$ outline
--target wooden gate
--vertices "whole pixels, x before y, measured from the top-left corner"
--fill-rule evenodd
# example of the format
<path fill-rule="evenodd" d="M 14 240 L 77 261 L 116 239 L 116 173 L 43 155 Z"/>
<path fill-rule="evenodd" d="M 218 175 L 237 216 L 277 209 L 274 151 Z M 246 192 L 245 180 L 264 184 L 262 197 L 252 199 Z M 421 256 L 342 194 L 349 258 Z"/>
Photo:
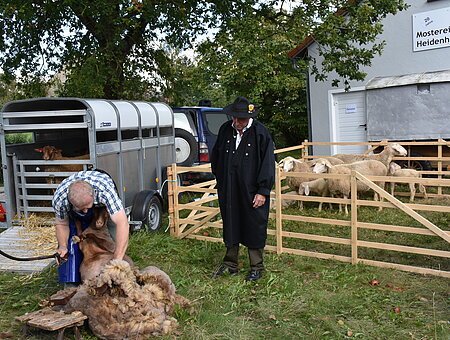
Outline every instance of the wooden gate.
<path fill-rule="evenodd" d="M 448 222 L 444 229 L 417 212 L 438 214 L 444 221 L 449 219 L 450 206 L 439 204 L 405 203 L 391 195 L 374 183 L 382 181 L 387 182 L 393 181 L 393 177 L 364 176 L 355 171 L 348 175 L 341 175 L 302 173 L 293 172 L 283 173 L 275 163 L 276 173 L 275 189 L 270 196 L 275 199 L 275 210 L 270 213 L 266 250 L 325 259 L 332 259 L 355 264 L 360 263 L 374 266 L 397 269 L 417 273 L 450 277 L 450 232 Z M 215 186 L 215 180 L 184 186 L 176 180 L 179 174 L 190 172 L 211 172 L 209 165 L 193 167 L 178 167 L 174 164 L 167 169 L 170 182 L 169 197 L 169 212 L 172 236 L 180 238 L 190 238 L 215 242 L 222 242 L 222 225 Z M 329 178 L 347 178 L 351 184 L 351 199 L 286 194 L 287 187 L 283 185 L 283 180 L 288 177 Z M 351 213 L 348 218 L 334 214 L 325 217 L 309 216 L 303 212 L 293 214 L 281 206 L 284 200 L 346 204 L 351 204 Z M 379 223 L 358 218 L 358 210 L 362 207 L 372 207 L 384 209 L 395 209 L 395 215 L 399 215 L 399 220 L 392 223 Z M 433 179 L 428 178 L 416 179 L 395 177 L 396 183 L 408 183 L 412 181 L 428 186 L 435 186 L 442 197 L 448 201 L 450 195 L 442 194 L 442 190 L 450 188 L 450 180 L 441 178 Z M 362 181 L 386 201 L 374 201 L 356 196 L 357 181 Z M 420 264 L 387 261 L 390 253 L 405 254 L 409 257 L 425 257 Z M 336 247 L 325 251 L 318 246 L 309 251 L 305 246 L 309 242 Z M 300 149 L 304 158 L 308 157 L 305 146 L 300 146 L 277 151 L 280 153 Z M 401 215 L 410 218 L 409 225 L 403 225 Z M 364 256 L 368 250 L 374 251 L 376 256 Z M 440 166 L 439 176 L 448 175 Z M 377 258 L 378 254 L 387 254 Z M 427 261 L 428 256 L 434 261 Z M 378 237 L 376 241 L 370 238 Z M 429 241 L 430 236 L 434 241 Z M 307 232 L 301 229 L 306 228 Z"/>

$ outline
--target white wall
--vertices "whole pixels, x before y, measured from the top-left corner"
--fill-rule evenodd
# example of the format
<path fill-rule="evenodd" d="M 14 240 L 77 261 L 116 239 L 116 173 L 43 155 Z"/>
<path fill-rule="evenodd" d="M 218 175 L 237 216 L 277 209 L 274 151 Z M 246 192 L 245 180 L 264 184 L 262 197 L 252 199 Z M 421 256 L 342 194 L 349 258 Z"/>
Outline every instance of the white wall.
<path fill-rule="evenodd" d="M 385 40 L 386 44 L 382 55 L 374 58 L 371 67 L 362 68 L 368 74 L 363 82 L 350 82 L 351 87 L 360 87 L 365 85 L 367 81 L 377 76 L 388 76 L 444 70 L 450 69 L 450 47 L 417 52 L 413 52 L 412 40 L 412 14 L 443 8 L 450 7 L 450 0 L 443 0 L 431 2 L 424 0 L 406 0 L 410 7 L 394 16 L 389 16 L 383 21 L 384 27 L 384 33 L 380 35 L 379 40 Z M 329 122 L 330 114 L 329 91 L 336 91 L 336 87 L 331 87 L 331 81 L 336 78 L 336 74 L 330 74 L 328 82 L 315 82 L 314 77 L 310 74 L 310 98 L 312 141 L 330 141 L 331 135 Z M 308 49 L 308 54 L 320 63 L 322 59 L 318 55 L 317 44 L 313 43 Z M 330 147 L 315 147 L 313 153 L 317 155 L 328 155 L 332 153 Z"/>

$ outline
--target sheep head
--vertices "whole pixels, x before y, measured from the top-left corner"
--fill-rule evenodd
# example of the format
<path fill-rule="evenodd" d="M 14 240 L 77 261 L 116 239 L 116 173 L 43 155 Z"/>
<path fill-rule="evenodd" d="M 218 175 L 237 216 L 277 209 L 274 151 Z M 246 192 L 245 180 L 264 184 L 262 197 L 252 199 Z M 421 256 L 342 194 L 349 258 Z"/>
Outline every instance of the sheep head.
<path fill-rule="evenodd" d="M 62 150 L 57 148 L 53 146 L 47 146 L 49 145 L 45 146 L 44 147 L 35 149 L 35 151 L 42 153 L 42 158 L 45 160 L 54 160 L 62 157 Z"/>
<path fill-rule="evenodd" d="M 101 229 L 104 227 L 106 227 L 109 216 L 108 212 L 105 207 L 94 207 L 94 216 L 93 221 L 95 221 L 95 223 L 91 223 L 90 227 L 94 229 Z"/>
<path fill-rule="evenodd" d="M 286 165 L 291 162 L 294 158 L 290 156 L 284 158 L 278 162 L 278 166 L 284 171 Z"/>
<path fill-rule="evenodd" d="M 298 190 L 298 194 L 300 195 L 304 195 L 308 196 L 310 192 L 309 188 L 309 184 L 305 182 L 303 183 L 301 183 Z"/>
<path fill-rule="evenodd" d="M 394 162 L 391 162 L 389 166 L 389 174 L 394 174 L 396 171 L 401 169 L 401 166 Z"/>
<path fill-rule="evenodd" d="M 397 143 L 393 143 L 388 145 L 394 150 L 394 154 L 398 156 L 407 156 L 407 151 L 404 147 Z"/>
<path fill-rule="evenodd" d="M 328 172 L 328 169 L 332 167 L 332 165 L 328 160 L 324 159 L 321 159 L 317 161 L 318 162 L 314 165 L 313 172 L 314 173 L 323 173 Z"/>
<path fill-rule="evenodd" d="M 296 163 L 303 163 L 303 162 L 290 156 L 288 156 L 280 161 L 279 163 L 279 167 L 282 168 L 283 172 L 289 172 L 293 170 L 295 162 Z"/>

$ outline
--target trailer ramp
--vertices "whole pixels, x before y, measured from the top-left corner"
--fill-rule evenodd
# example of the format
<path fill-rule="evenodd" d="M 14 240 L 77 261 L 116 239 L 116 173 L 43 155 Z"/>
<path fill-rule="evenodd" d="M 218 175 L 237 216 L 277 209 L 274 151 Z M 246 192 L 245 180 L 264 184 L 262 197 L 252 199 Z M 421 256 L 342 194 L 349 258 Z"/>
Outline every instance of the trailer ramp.
<path fill-rule="evenodd" d="M 22 258 L 33 257 L 43 255 L 42 253 L 37 254 L 35 249 L 32 248 L 30 243 L 35 235 L 39 231 L 35 230 L 30 230 L 22 226 L 14 226 L 7 229 L 0 233 L 0 249 L 4 252 L 13 256 Z M 11 272 L 25 274 L 39 273 L 46 269 L 55 263 L 55 259 L 50 259 L 31 261 L 15 261 L 0 255 L 0 272 Z M 48 249 L 52 247 L 50 243 L 47 245 L 40 246 L 44 249 Z M 53 253 L 50 250 L 48 254 Z"/>

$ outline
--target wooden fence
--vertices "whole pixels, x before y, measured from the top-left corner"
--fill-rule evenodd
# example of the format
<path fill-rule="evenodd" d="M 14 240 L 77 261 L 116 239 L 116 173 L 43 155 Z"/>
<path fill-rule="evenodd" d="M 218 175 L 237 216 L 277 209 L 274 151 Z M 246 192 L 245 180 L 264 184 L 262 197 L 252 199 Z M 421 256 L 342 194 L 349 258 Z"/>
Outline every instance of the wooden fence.
<path fill-rule="evenodd" d="M 268 241 L 265 249 L 279 254 L 286 253 L 325 259 L 332 259 L 355 264 L 357 263 L 418 273 L 450 277 L 450 229 L 449 225 L 450 199 L 450 179 L 441 178 L 450 175 L 450 171 L 443 170 L 444 163 L 450 160 L 443 157 L 442 148 L 436 161 L 441 162 L 437 172 L 424 172 L 437 178 L 410 179 L 412 178 L 366 176 L 354 171 L 349 175 L 314 174 L 293 172 L 285 173 L 276 165 L 276 181 L 271 197 L 275 199 L 275 208 L 269 215 Z M 175 237 L 217 242 L 222 242 L 221 230 L 222 225 L 215 186 L 215 179 L 192 185 L 182 185 L 178 179 L 180 174 L 191 172 L 211 172 L 209 164 L 195 167 L 180 167 L 175 164 L 168 168 L 169 185 L 169 213 L 171 234 Z M 287 194 L 283 181 L 288 177 L 327 178 L 347 178 L 351 184 L 351 199 Z M 434 193 L 428 194 L 434 198 L 414 203 L 404 203 L 384 190 L 374 183 L 382 181 L 388 183 L 394 180 L 397 183 L 408 183 L 412 181 L 434 189 Z M 350 217 L 336 210 L 319 212 L 311 208 L 300 210 L 296 207 L 286 208 L 281 205 L 288 200 L 310 202 L 322 202 L 336 204 L 350 204 L 351 209 Z M 382 197 L 383 201 L 374 201 L 369 198 L 357 197 L 356 192 L 357 181 L 361 181 Z M 278 150 L 279 154 L 300 151 L 302 158 L 315 158 L 307 153 L 307 147 L 314 143 L 306 142 L 299 146 Z M 394 220 L 383 221 L 384 214 L 376 213 L 376 209 L 395 209 Z M 364 214 L 359 215 L 360 209 L 366 209 Z M 397 192 L 395 196 L 410 194 Z"/>

